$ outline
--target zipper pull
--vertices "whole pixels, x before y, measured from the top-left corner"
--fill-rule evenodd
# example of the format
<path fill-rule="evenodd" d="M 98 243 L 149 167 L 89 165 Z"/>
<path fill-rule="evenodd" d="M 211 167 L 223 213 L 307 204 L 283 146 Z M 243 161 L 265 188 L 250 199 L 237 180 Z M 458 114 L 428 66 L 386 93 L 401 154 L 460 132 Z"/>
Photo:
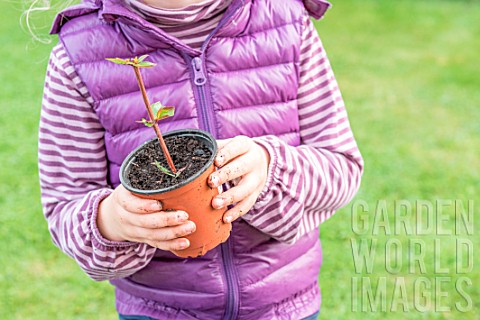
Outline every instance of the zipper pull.
<path fill-rule="evenodd" d="M 197 57 L 193 58 L 192 63 L 194 74 L 194 82 L 197 86 L 201 86 L 205 84 L 206 83 L 206 79 L 205 75 L 203 71 L 203 63 L 200 57 Z"/>

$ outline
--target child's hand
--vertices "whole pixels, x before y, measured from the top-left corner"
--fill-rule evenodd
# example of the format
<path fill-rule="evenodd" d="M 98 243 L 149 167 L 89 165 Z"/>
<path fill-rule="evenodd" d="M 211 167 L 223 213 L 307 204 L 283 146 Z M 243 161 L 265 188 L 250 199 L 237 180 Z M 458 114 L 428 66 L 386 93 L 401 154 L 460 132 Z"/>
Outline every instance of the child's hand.
<path fill-rule="evenodd" d="M 212 187 L 217 187 L 225 182 L 234 180 L 239 178 L 238 184 L 236 182 L 234 187 L 215 197 L 212 201 L 212 206 L 218 209 L 223 208 L 236 203 L 236 205 L 224 214 L 224 221 L 228 223 L 247 213 L 253 206 L 265 185 L 267 177 L 268 169 L 270 158 L 269 153 L 261 146 L 255 143 L 251 138 L 244 136 L 238 136 L 232 139 L 218 141 L 219 149 L 215 161 L 215 165 L 220 169 L 210 175 L 209 184 Z"/>
<path fill-rule="evenodd" d="M 190 234 L 195 231 L 196 226 L 192 221 L 188 221 L 188 213 L 181 211 L 161 211 L 162 207 L 160 201 L 143 199 L 135 196 L 121 185 L 116 188 L 112 194 L 103 200 L 100 204 L 97 219 L 97 223 L 100 233 L 107 239 L 113 241 L 128 241 L 145 243 L 157 248 L 168 251 L 185 249 L 190 245 L 189 241 L 183 237 Z"/>

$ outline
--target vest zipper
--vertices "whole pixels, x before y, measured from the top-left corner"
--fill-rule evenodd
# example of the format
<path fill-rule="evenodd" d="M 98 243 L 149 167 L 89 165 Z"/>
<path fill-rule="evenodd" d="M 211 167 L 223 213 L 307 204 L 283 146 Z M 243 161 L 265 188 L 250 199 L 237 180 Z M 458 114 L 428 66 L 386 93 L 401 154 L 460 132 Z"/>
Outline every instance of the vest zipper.
<path fill-rule="evenodd" d="M 204 67 L 204 53 L 199 56 L 191 58 L 188 54 L 183 53 L 184 58 L 191 66 L 191 70 L 194 84 L 193 89 L 195 98 L 197 102 L 197 109 L 200 129 L 208 131 L 217 139 L 218 135 L 214 121 L 215 117 L 210 92 L 207 76 Z M 236 319 L 238 315 L 240 301 L 239 296 L 238 276 L 233 259 L 230 237 L 226 242 L 220 245 L 224 278 L 227 293 L 224 319 L 229 320 Z"/>
<path fill-rule="evenodd" d="M 197 90 L 197 98 L 200 103 L 200 111 L 199 118 L 201 128 L 211 133 L 216 139 L 218 136 L 214 120 L 215 118 L 211 96 L 211 90 L 206 75 L 204 66 L 205 58 L 205 51 L 209 43 L 213 36 L 223 25 L 230 20 L 243 4 L 243 0 L 237 0 L 227 11 L 226 13 L 214 30 L 208 35 L 201 47 L 201 55 L 192 58 L 185 53 L 183 53 L 185 58 L 192 59 L 191 62 L 194 75 L 194 80 Z"/>
<path fill-rule="evenodd" d="M 232 251 L 230 237 L 227 241 L 221 244 L 222 259 L 224 268 L 225 275 L 227 282 L 227 296 L 226 307 L 224 315 L 224 320 L 229 320 L 236 319 L 238 315 L 240 298 L 239 295 L 238 276 L 237 271 L 235 267 L 232 255 Z"/>
<path fill-rule="evenodd" d="M 200 128 L 209 132 L 216 138 L 218 138 L 217 128 L 215 124 L 215 116 L 213 108 L 213 104 L 211 94 L 211 89 L 207 78 L 207 74 L 205 68 L 205 50 L 212 37 L 226 22 L 230 20 L 233 16 L 243 4 L 243 0 L 237 0 L 225 15 L 217 26 L 208 36 L 202 45 L 201 50 L 201 55 L 193 58 L 184 52 L 183 55 L 185 60 L 190 62 L 193 72 L 194 84 L 193 88 L 195 96 L 199 105 L 197 109 L 199 113 L 198 115 Z M 240 299 L 237 270 L 233 258 L 230 238 L 225 242 L 220 245 L 222 257 L 222 263 L 225 275 L 227 296 L 226 305 L 224 316 L 224 320 L 232 320 L 238 318 Z"/>
<path fill-rule="evenodd" d="M 207 79 L 206 74 L 204 70 L 204 56 L 202 52 L 202 55 L 198 57 L 194 57 L 191 61 L 194 77 L 194 81 L 196 94 L 199 104 L 199 108 L 197 109 L 199 112 L 199 117 L 200 127 L 205 130 L 211 133 L 214 137 L 218 137 L 216 127 L 214 121 L 215 117 L 213 108 L 213 104 L 211 100 L 210 88 Z"/>

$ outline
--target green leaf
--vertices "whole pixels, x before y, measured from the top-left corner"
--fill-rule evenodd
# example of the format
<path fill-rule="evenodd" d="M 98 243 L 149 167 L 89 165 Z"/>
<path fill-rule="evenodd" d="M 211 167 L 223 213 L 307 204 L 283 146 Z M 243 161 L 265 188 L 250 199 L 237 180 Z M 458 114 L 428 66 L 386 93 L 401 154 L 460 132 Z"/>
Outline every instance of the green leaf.
<path fill-rule="evenodd" d="M 175 108 L 173 107 L 169 107 L 163 106 L 161 102 L 155 102 L 155 103 L 151 105 L 152 110 L 155 116 L 155 121 L 157 121 L 173 116 Z"/>
<path fill-rule="evenodd" d="M 164 107 L 157 111 L 156 116 L 156 121 L 157 121 L 173 116 L 175 108 L 173 107 Z"/>
<path fill-rule="evenodd" d="M 135 65 L 135 66 L 143 68 L 147 68 L 154 67 L 156 64 L 152 62 L 146 61 L 142 61 L 144 62 L 140 62 L 136 64 Z"/>
<path fill-rule="evenodd" d="M 106 60 L 107 60 L 114 63 L 118 64 L 125 65 L 129 64 L 129 59 L 113 58 L 106 58 Z"/>
<path fill-rule="evenodd" d="M 173 174 L 170 170 L 164 167 L 156 160 L 155 160 L 153 164 L 161 171 L 165 174 L 170 175 L 168 176 L 175 177 L 176 179 L 177 175 Z"/>
<path fill-rule="evenodd" d="M 131 59 L 111 58 L 106 58 L 106 60 L 113 62 L 117 64 L 135 66 L 133 67 L 144 68 L 149 68 L 155 66 L 156 64 L 152 62 L 148 61 L 144 61 L 144 59 L 148 57 L 148 55 L 144 55 L 139 58 L 135 57 Z"/>
<path fill-rule="evenodd" d="M 156 114 L 164 107 L 161 102 L 156 102 L 152 104 L 151 107 L 152 110 L 154 115 Z"/>
<path fill-rule="evenodd" d="M 142 62 L 146 57 L 147 59 L 148 55 L 143 55 L 139 57 L 138 60 L 140 62 Z"/>
<path fill-rule="evenodd" d="M 144 118 L 143 117 L 141 121 L 136 121 L 137 123 L 141 123 L 148 127 L 152 127 L 153 125 L 153 123 L 152 122 L 147 120 Z"/>

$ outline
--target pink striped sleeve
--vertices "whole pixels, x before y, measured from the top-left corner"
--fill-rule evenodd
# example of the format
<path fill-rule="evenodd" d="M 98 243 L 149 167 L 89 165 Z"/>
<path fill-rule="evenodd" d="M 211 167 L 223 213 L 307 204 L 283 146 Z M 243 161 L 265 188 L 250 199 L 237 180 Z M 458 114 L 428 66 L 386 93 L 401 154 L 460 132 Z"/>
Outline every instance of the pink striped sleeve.
<path fill-rule="evenodd" d="M 363 170 L 363 161 L 352 133 L 343 100 L 324 49 L 312 22 L 306 16 L 301 55 L 300 82 L 298 96 L 299 117 L 301 145 L 293 148 L 274 136 L 257 138 L 256 141 L 267 149 L 271 157 L 267 184 L 250 212 L 242 217 L 251 225 L 278 240 L 292 243 L 305 234 L 315 229 L 338 209 L 348 203 L 358 190 Z"/>
<path fill-rule="evenodd" d="M 86 88 L 76 74 L 62 46 L 59 44 L 53 49 L 47 70 L 39 129 L 39 169 L 43 210 L 48 223 L 53 242 L 67 254 L 76 260 L 83 270 L 95 280 L 103 280 L 127 276 L 144 267 L 153 256 L 155 249 L 147 245 L 127 242 L 111 242 L 102 237 L 96 225 L 96 218 L 99 202 L 110 194 L 111 190 L 106 181 L 107 167 L 104 143 L 104 130 L 91 106 L 93 102 Z"/>

